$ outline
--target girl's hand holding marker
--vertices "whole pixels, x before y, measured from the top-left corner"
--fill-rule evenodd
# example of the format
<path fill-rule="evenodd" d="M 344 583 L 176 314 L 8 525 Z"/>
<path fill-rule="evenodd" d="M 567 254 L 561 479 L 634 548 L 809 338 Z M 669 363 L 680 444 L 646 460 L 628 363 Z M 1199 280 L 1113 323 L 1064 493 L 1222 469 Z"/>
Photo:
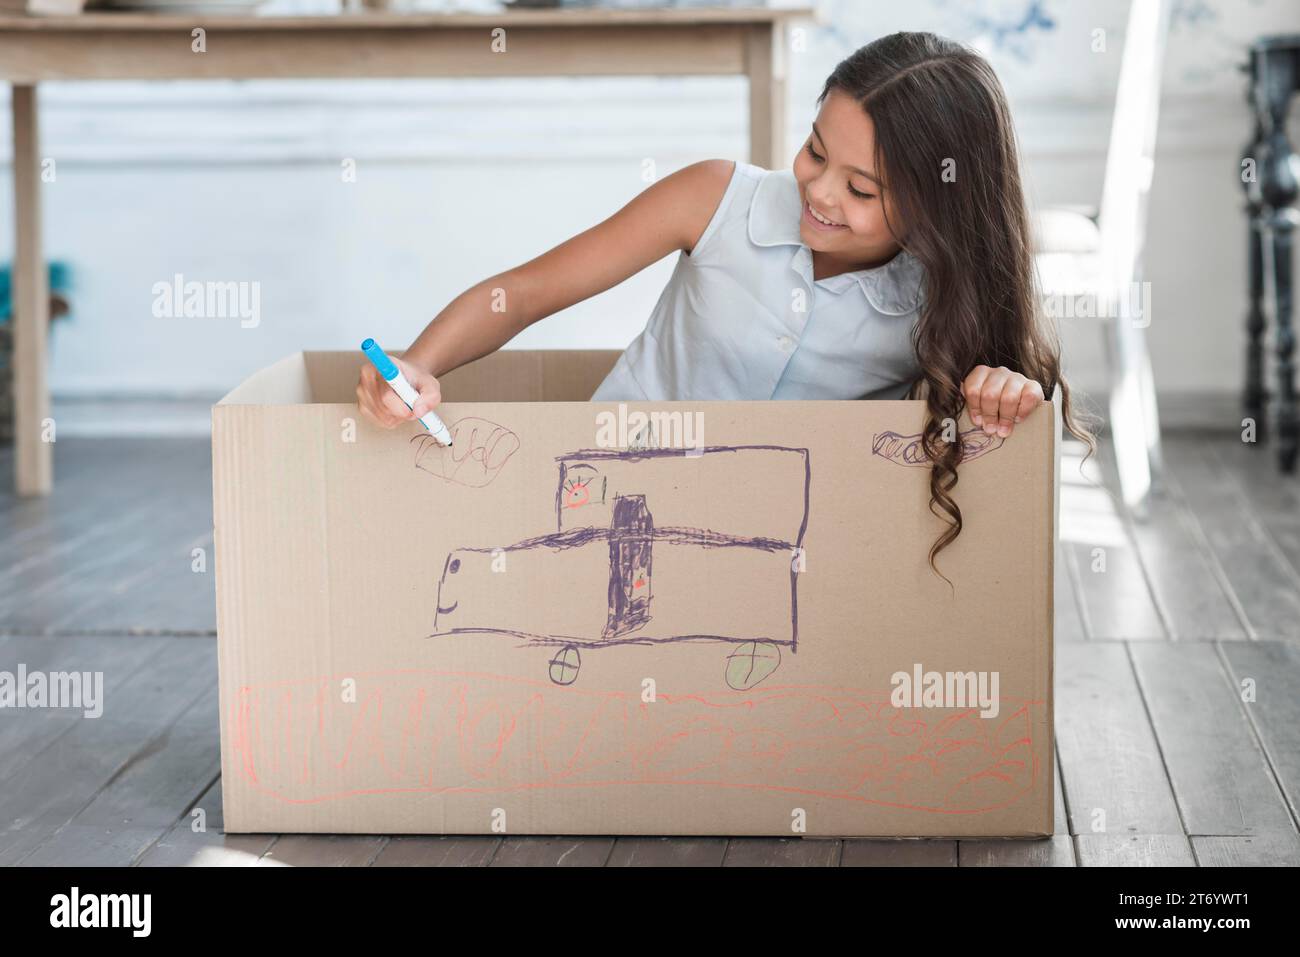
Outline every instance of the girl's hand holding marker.
<path fill-rule="evenodd" d="M 360 347 L 371 363 L 363 367 L 357 391 L 359 405 L 376 423 L 388 428 L 417 418 L 442 446 L 452 446 L 452 437 L 446 426 L 432 410 L 440 400 L 440 388 L 436 378 L 430 373 L 412 364 L 388 356 L 373 339 L 366 339 Z"/>

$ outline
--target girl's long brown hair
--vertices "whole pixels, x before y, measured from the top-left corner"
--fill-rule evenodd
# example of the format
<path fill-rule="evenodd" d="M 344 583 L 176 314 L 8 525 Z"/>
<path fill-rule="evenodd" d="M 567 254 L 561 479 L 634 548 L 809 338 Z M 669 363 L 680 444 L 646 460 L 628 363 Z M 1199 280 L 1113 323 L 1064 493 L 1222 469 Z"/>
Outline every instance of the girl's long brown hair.
<path fill-rule="evenodd" d="M 1060 346 L 1054 329 L 1049 332 L 1043 319 L 1029 219 L 1020 178 L 1018 148 L 1013 123 L 1001 84 L 989 64 L 973 50 L 928 32 L 904 32 L 882 37 L 842 60 L 828 78 L 817 105 L 834 89 L 855 99 L 870 116 L 875 128 L 875 169 L 890 191 L 898 221 L 889 225 L 896 238 L 925 268 L 924 302 L 911 339 L 922 374 L 908 393 L 914 399 L 925 385 L 928 415 L 921 443 L 931 463 L 930 511 L 950 524 L 930 548 L 929 561 L 936 573 L 935 556 L 961 533 L 962 513 L 951 495 L 962 454 L 962 441 L 944 441 L 944 419 L 955 421 L 966 404 L 961 383 L 976 366 L 1005 367 L 1039 383 L 1049 403 L 1056 384 L 1061 388 L 1063 425 L 1093 453 L 1097 444 L 1088 426 L 1100 420 L 1072 408 L 1070 389 L 1060 374 Z"/>

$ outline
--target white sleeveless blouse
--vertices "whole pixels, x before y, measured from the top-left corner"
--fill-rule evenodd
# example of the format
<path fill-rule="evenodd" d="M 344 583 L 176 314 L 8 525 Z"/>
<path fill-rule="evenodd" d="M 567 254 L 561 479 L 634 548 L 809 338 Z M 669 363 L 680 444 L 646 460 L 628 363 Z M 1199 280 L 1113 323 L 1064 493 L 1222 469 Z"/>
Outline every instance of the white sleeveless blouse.
<path fill-rule="evenodd" d="M 920 372 L 910 340 L 922 304 L 924 267 L 905 250 L 884 265 L 814 281 L 812 254 L 798 234 L 802 206 L 796 181 L 791 170 L 770 171 L 739 161 L 720 204 L 691 254 L 682 252 L 645 328 L 631 343 L 593 395 L 592 401 L 647 400 L 902 399 Z"/>

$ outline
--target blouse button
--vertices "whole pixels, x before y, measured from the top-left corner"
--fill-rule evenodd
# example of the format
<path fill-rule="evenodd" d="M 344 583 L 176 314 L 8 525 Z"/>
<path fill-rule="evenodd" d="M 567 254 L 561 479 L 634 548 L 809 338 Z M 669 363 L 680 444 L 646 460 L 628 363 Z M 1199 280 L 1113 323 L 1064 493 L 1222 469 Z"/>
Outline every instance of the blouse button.
<path fill-rule="evenodd" d="M 792 345 L 792 339 L 787 336 L 782 336 L 777 339 L 777 344 L 782 351 L 789 351 Z"/>

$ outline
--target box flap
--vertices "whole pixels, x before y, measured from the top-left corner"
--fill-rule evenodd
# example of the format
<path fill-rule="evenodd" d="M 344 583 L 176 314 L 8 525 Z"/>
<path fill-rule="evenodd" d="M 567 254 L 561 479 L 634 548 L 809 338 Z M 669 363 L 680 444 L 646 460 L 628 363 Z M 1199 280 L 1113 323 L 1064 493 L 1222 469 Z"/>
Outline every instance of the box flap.
<path fill-rule="evenodd" d="M 217 405 L 285 405 L 310 403 L 314 401 L 312 385 L 305 353 L 299 352 L 290 355 L 256 372 L 218 401 Z"/>
<path fill-rule="evenodd" d="M 504 349 L 451 371 L 440 378 L 444 400 L 461 402 L 588 401 L 621 354 L 618 350 L 514 350 Z M 289 356 L 257 372 L 221 399 L 218 404 L 271 405 L 339 403 L 353 403 L 359 374 L 366 360 L 359 351 L 306 351 Z"/>

